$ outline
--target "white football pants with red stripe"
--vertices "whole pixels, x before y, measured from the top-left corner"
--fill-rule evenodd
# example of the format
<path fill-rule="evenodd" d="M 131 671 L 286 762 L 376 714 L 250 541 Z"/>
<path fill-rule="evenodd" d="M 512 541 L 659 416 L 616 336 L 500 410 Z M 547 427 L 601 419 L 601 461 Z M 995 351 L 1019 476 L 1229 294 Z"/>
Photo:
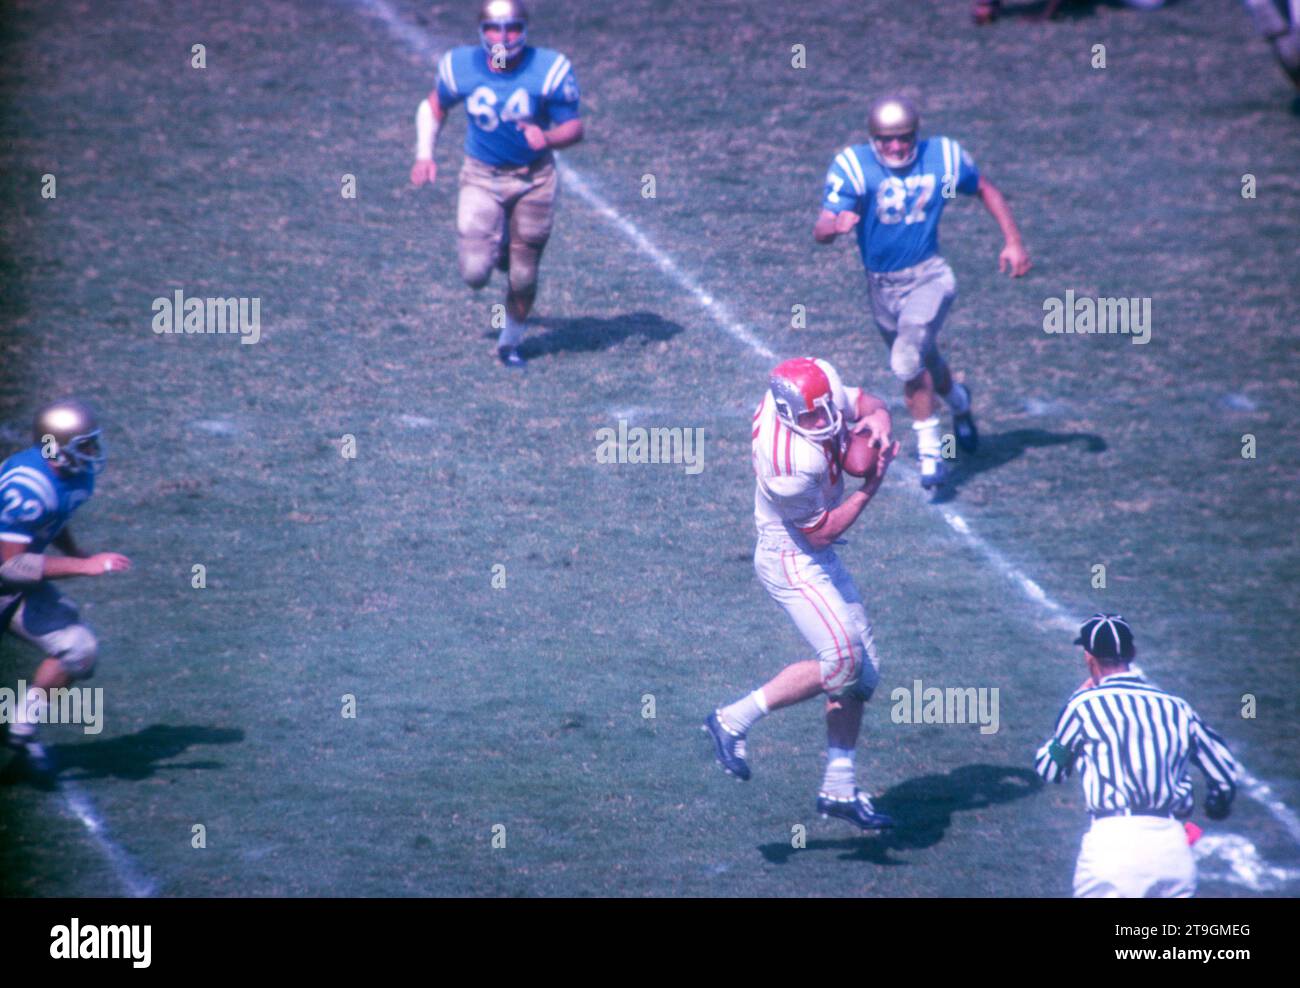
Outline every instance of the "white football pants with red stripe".
<path fill-rule="evenodd" d="M 879 681 L 877 656 L 870 622 L 854 582 L 832 548 L 810 553 L 778 540 L 760 538 L 755 553 L 755 569 L 760 580 L 768 592 L 785 610 L 815 653 L 820 664 L 823 689 L 832 697 L 848 694 L 868 699 Z"/>

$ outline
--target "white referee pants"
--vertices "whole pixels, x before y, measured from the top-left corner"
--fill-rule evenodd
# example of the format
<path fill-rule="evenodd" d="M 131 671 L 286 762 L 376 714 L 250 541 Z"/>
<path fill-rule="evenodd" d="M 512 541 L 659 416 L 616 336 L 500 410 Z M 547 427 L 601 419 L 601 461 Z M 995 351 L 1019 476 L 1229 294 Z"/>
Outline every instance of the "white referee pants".
<path fill-rule="evenodd" d="M 1114 816 L 1094 820 L 1091 828 L 1083 837 L 1074 878 L 1074 896 L 1112 898 L 1191 897 L 1196 889 L 1196 868 L 1183 825 L 1176 819 L 1138 816 Z"/>

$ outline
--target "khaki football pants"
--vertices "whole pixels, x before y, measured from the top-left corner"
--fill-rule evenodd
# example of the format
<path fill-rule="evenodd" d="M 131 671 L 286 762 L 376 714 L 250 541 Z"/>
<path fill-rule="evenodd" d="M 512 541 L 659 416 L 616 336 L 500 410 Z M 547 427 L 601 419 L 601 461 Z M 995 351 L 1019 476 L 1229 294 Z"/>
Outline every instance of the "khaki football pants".
<path fill-rule="evenodd" d="M 913 380 L 927 368 L 935 379 L 943 377 L 945 363 L 938 350 L 937 337 L 956 294 L 955 275 L 941 256 L 936 255 L 910 268 L 888 273 L 868 272 L 872 313 L 878 329 L 885 343 L 890 349 L 890 366 L 896 378 L 905 383 Z"/>
<path fill-rule="evenodd" d="M 484 286 L 498 261 L 503 237 L 509 223 L 509 287 L 514 294 L 528 296 L 535 293 L 539 261 L 552 229 L 554 207 L 558 193 L 558 178 L 552 157 L 548 152 L 531 165 L 494 167 L 472 157 L 466 157 L 459 174 L 458 227 L 458 253 L 461 276 L 467 284 L 476 289 Z"/>

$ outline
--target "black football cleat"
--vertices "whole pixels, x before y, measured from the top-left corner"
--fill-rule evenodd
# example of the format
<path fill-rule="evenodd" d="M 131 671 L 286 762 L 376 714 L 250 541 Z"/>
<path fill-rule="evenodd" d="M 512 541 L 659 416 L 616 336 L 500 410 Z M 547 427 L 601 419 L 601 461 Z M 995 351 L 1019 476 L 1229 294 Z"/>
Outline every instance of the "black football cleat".
<path fill-rule="evenodd" d="M 42 744 L 35 740 L 15 736 L 11 734 L 6 738 L 6 746 L 16 755 L 5 774 L 12 780 L 23 781 L 39 789 L 50 791 L 56 788 L 56 770 L 52 759 Z"/>
<path fill-rule="evenodd" d="M 28 736 L 17 734 L 12 731 L 8 722 L 0 722 L 0 746 L 17 754 L 21 755 L 25 753 L 27 745 L 30 740 Z"/>
<path fill-rule="evenodd" d="M 499 346 L 497 350 L 497 354 L 500 361 L 504 366 L 514 369 L 523 369 L 526 365 L 526 360 L 520 353 L 518 347 L 503 346 Z"/>
<path fill-rule="evenodd" d="M 943 486 L 949 478 L 949 469 L 946 461 L 939 457 L 924 455 L 920 457 L 921 469 L 920 480 L 922 488 L 927 491 L 933 491 Z"/>
<path fill-rule="evenodd" d="M 53 763 L 48 753 L 42 744 L 34 740 L 29 740 L 22 746 L 23 753 L 30 771 L 35 775 L 44 777 L 53 775 L 54 770 Z"/>
<path fill-rule="evenodd" d="M 953 418 L 953 425 L 956 442 L 960 450 L 967 453 L 973 453 L 977 450 L 979 442 L 979 434 L 973 418 L 970 402 L 970 388 L 964 386 L 967 393 L 968 406 L 966 412 L 961 414 L 955 414 Z"/>
<path fill-rule="evenodd" d="M 864 831 L 877 831 L 893 828 L 894 820 L 886 814 L 875 811 L 867 795 L 855 788 L 853 798 L 840 798 L 831 796 L 825 793 L 819 793 L 816 804 L 817 811 L 823 818 L 834 817 L 850 822 Z"/>
<path fill-rule="evenodd" d="M 717 760 L 725 771 L 743 781 L 749 780 L 752 775 L 745 759 L 746 751 L 745 736 L 732 731 L 722 723 L 715 710 L 705 721 L 702 729 L 709 733 L 714 741 Z"/>

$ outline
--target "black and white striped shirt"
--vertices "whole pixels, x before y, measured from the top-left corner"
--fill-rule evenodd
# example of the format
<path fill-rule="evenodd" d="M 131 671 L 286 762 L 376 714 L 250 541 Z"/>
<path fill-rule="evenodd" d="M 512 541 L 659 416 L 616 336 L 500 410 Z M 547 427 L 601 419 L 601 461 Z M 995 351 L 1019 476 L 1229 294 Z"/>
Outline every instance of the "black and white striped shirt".
<path fill-rule="evenodd" d="M 1081 779 L 1088 809 L 1093 813 L 1112 811 L 1149 812 L 1186 818 L 1193 810 L 1192 781 L 1188 767 L 1190 761 L 1205 773 L 1211 790 L 1223 790 L 1230 798 L 1235 792 L 1236 763 L 1222 738 L 1205 724 L 1187 702 L 1146 682 L 1140 672 L 1132 671 L 1105 676 L 1097 687 L 1081 689 L 1071 696 L 1058 718 L 1055 734 L 1038 750 L 1034 768 L 1046 782 L 1061 782 L 1070 775 L 1076 762 L 1081 762 Z"/>

